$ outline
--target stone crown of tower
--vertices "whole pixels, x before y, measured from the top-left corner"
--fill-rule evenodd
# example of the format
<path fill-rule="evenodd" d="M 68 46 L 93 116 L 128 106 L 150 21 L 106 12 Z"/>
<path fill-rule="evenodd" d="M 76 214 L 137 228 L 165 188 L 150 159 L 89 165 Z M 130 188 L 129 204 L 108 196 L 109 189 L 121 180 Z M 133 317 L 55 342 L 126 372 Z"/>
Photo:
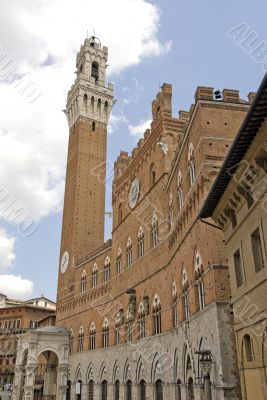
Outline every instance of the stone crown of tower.
<path fill-rule="evenodd" d="M 77 55 L 75 72 L 77 76 L 73 85 L 68 93 L 66 109 L 64 111 L 67 117 L 70 128 L 80 116 L 86 117 L 99 122 L 107 123 L 114 103 L 113 92 L 113 84 L 109 83 L 107 86 L 105 81 L 108 56 L 108 48 L 104 46 L 102 48 L 100 41 L 96 37 L 92 36 L 88 39 L 85 39 L 84 43 L 81 47 Z"/>

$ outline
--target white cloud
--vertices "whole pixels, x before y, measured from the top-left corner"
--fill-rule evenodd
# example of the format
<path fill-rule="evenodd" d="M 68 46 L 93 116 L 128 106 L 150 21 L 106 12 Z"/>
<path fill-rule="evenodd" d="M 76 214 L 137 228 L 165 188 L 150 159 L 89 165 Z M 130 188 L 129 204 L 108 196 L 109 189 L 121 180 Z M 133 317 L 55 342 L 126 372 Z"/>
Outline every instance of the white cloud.
<path fill-rule="evenodd" d="M 8 236 L 6 231 L 0 228 L 0 292 L 10 297 L 16 297 L 22 299 L 29 297 L 33 291 L 33 282 L 27 279 L 22 278 L 19 274 L 19 276 L 5 273 L 11 269 L 16 258 L 14 252 L 15 238 Z"/>
<path fill-rule="evenodd" d="M 29 298 L 33 292 L 33 284 L 30 280 L 22 278 L 21 276 L 17 276 L 9 274 L 5 275 L 0 275 L 0 293 L 2 293 L 12 298 L 25 299 Z"/>
<path fill-rule="evenodd" d="M 131 136 L 135 136 L 139 138 L 143 137 L 144 133 L 147 130 L 145 129 L 150 129 L 151 120 L 146 120 L 148 121 L 143 121 L 141 122 L 137 125 L 128 125 L 129 133 Z"/>
<path fill-rule="evenodd" d="M 8 236 L 5 230 L 1 229 L 0 230 L 0 273 L 6 272 L 6 271 L 12 267 L 12 265 L 15 260 L 15 255 L 14 251 L 15 239 L 14 237 L 8 237 Z M 1 280 L 1 274 L 0 276 L 0 282 Z"/>
<path fill-rule="evenodd" d="M 88 30 L 90 35 L 94 30 L 104 44 L 109 47 L 109 73 L 118 73 L 126 68 L 141 62 L 144 57 L 159 56 L 170 49 L 170 43 L 160 43 L 157 37 L 157 33 L 160 21 L 160 13 L 158 7 L 143 0 L 116 0 L 112 1 L 100 0 L 96 1 L 90 0 L 39 0 L 35 3 L 24 0 L 1 0 L 0 26 L 1 40 L 0 45 L 14 60 L 17 68 L 16 73 L 22 75 L 27 82 L 35 82 L 41 91 L 41 96 L 31 105 L 18 93 L 19 89 L 0 80 L 0 160 L 0 186 L 5 188 L 18 203 L 33 217 L 42 218 L 59 209 L 62 205 L 67 149 L 68 129 L 65 117 L 61 111 L 64 107 L 67 93 L 74 79 L 76 53 Z M 125 116 L 112 116 L 110 122 L 110 133 L 121 123 L 128 123 Z M 142 90 L 136 79 L 134 84 Z"/>
<path fill-rule="evenodd" d="M 111 134 L 116 131 L 116 130 L 120 124 L 127 124 L 128 122 L 128 121 L 125 115 L 117 115 L 111 114 L 108 127 L 108 133 Z"/>

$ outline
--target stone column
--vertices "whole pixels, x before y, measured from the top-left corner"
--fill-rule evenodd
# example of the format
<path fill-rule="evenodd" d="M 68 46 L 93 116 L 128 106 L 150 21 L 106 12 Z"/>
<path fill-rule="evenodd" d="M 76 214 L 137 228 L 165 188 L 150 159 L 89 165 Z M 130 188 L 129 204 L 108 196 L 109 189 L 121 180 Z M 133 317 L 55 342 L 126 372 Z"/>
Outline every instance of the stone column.
<path fill-rule="evenodd" d="M 74 382 L 72 382 L 71 389 L 71 400 L 76 400 L 76 383 Z"/>
<path fill-rule="evenodd" d="M 56 400 L 66 400 L 67 385 L 68 371 L 68 365 L 59 365 L 57 371 L 57 385 L 56 396 Z"/>
<path fill-rule="evenodd" d="M 16 366 L 15 371 L 14 383 L 13 388 L 12 396 L 12 400 L 20 400 L 21 398 L 23 387 L 23 379 L 24 377 L 23 366 Z"/>
<path fill-rule="evenodd" d="M 139 384 L 135 383 L 132 385 L 132 398 L 133 400 L 137 400 L 139 399 L 138 396 L 138 388 L 139 390 L 138 385 Z"/>
<path fill-rule="evenodd" d="M 94 386 L 94 399 L 99 400 L 101 399 L 101 383 L 95 383 Z"/>
<path fill-rule="evenodd" d="M 88 400 L 89 396 L 89 384 L 87 383 L 82 383 L 82 393 L 81 391 L 82 395 L 81 400 Z"/>
<path fill-rule="evenodd" d="M 35 372 L 37 365 L 35 364 L 28 364 L 25 369 L 26 371 L 24 389 L 23 396 L 23 400 L 33 400 L 34 394 L 35 376 Z"/>
<path fill-rule="evenodd" d="M 146 390 L 146 394 L 147 400 L 153 400 L 154 398 L 154 385 L 150 383 L 147 383 Z"/>

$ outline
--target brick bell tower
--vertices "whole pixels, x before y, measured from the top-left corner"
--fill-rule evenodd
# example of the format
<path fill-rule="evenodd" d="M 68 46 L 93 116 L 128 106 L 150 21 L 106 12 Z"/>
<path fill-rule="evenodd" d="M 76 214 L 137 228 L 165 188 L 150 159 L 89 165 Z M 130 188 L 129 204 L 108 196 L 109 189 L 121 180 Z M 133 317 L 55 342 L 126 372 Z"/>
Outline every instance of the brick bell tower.
<path fill-rule="evenodd" d="M 94 37 L 85 40 L 77 55 L 76 66 L 76 79 L 68 94 L 65 112 L 68 120 L 69 128 L 69 140 L 67 164 L 64 205 L 61 243 L 59 277 L 58 284 L 58 299 L 72 292 L 74 288 L 70 289 L 74 282 L 74 263 L 101 245 L 104 241 L 105 192 L 107 125 L 114 101 L 112 83 L 106 86 L 105 82 L 108 54 L 108 47 L 102 47 L 100 41 Z"/>

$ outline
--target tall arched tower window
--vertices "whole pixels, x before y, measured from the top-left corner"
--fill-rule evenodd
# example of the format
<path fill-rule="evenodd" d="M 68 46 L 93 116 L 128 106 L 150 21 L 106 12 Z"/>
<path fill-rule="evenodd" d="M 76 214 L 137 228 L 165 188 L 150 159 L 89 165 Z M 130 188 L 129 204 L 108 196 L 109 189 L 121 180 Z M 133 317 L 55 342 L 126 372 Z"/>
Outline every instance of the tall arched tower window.
<path fill-rule="evenodd" d="M 94 77 L 96 82 L 99 80 L 99 64 L 95 61 L 92 63 L 91 76 Z"/>

